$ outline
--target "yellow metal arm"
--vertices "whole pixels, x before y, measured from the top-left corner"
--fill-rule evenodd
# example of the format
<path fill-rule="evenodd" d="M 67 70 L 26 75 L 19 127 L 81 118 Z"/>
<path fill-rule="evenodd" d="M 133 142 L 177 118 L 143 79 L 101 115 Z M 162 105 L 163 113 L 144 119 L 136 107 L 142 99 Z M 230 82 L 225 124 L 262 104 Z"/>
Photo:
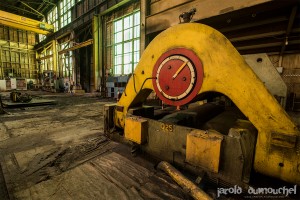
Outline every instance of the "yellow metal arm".
<path fill-rule="evenodd" d="M 125 127 L 125 118 L 128 108 L 143 103 L 153 88 L 151 77 L 154 65 L 160 56 L 168 50 L 176 48 L 184 48 L 192 50 L 199 57 L 203 64 L 204 73 L 203 84 L 198 94 L 211 91 L 223 93 L 230 98 L 258 130 L 258 137 L 256 146 L 254 166 L 255 170 L 261 173 L 294 183 L 300 183 L 300 170 L 299 143 L 300 135 L 298 129 L 287 114 L 268 91 L 264 85 L 247 64 L 230 42 L 222 34 L 210 27 L 200 24 L 191 23 L 177 25 L 170 28 L 160 34 L 152 41 L 144 52 L 138 65 L 125 90 L 119 102 L 115 115 L 115 124 L 120 127 Z"/>
<path fill-rule="evenodd" d="M 53 32 L 54 28 L 53 25 L 48 24 L 40 21 L 35 20 L 21 16 L 10 13 L 3 11 L 0 10 L 0 24 L 23 30 L 31 31 L 36 33 L 46 35 L 52 32 Z"/>

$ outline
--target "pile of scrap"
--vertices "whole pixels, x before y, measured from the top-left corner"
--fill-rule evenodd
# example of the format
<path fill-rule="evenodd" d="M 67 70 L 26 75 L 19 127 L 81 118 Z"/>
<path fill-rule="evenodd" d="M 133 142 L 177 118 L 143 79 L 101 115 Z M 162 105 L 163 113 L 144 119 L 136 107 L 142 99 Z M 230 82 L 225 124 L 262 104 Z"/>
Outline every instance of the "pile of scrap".
<path fill-rule="evenodd" d="M 18 91 L 14 91 L 10 93 L 10 101 L 6 100 L 7 101 L 2 101 L 2 111 L 4 106 L 4 108 L 13 108 L 24 107 L 41 106 L 48 105 L 52 105 L 56 104 L 56 100 L 40 99 L 34 98 L 30 95 L 26 93 L 22 94 L 22 93 Z"/>
<path fill-rule="evenodd" d="M 16 91 L 14 91 L 10 93 L 10 98 L 12 102 L 16 102 L 29 103 L 32 99 L 31 95 L 30 95 L 26 93 L 22 94 L 23 93 Z"/>

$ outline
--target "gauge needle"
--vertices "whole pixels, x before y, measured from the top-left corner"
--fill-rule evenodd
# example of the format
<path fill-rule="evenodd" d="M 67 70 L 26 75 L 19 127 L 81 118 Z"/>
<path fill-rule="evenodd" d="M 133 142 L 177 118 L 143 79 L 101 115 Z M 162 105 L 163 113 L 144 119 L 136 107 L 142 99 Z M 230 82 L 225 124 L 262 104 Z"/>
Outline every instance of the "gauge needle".
<path fill-rule="evenodd" d="M 188 62 L 189 61 L 187 61 L 182 64 L 182 65 L 176 72 L 173 76 L 172 78 L 175 79 L 177 76 L 182 70 L 186 65 Z"/>

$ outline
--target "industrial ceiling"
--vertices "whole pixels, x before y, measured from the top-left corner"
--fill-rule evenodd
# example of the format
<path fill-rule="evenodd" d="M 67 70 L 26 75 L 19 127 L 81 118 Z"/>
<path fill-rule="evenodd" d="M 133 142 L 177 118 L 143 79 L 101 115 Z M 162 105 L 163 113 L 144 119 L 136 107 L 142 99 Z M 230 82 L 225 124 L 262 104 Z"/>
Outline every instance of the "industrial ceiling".
<path fill-rule="evenodd" d="M 300 1 L 296 0 L 287 0 L 285 1 L 273 1 L 248 8 L 239 10 L 225 14 L 201 20 L 198 22 L 212 26 L 224 34 L 242 54 L 246 54 L 267 52 L 272 53 L 272 52 L 281 54 L 286 53 L 300 53 Z"/>
<path fill-rule="evenodd" d="M 263 53 L 261 52 L 272 53 L 300 53 L 300 0 L 292 0 L 278 1 L 274 0 L 254 6 L 199 20 L 197 22 L 206 24 L 215 28 L 224 34 L 233 44 L 238 50 L 242 54 Z M 51 10 L 59 0 L 41 0 L 37 1 L 33 0 L 8 0 L 4 1 L 0 1 L 0 9 L 5 11 L 38 20 L 41 20 L 45 14 Z M 161 31 L 153 32 L 147 36 L 151 39 Z M 151 28 L 148 29 L 151 33 Z"/>
<path fill-rule="evenodd" d="M 6 0 L 4 1 L 0 1 L 0 10 L 6 11 L 12 13 L 30 18 L 38 20 L 41 20 L 47 12 L 51 10 L 55 5 L 58 1 L 59 0 Z"/>

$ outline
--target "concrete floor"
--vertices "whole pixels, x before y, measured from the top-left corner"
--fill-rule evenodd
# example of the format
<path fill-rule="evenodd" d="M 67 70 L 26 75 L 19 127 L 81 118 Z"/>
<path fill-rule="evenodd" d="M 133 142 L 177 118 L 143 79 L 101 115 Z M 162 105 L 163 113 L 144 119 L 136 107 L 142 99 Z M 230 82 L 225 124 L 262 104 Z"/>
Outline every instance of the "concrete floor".
<path fill-rule="evenodd" d="M 166 175 L 154 169 L 154 164 L 140 157 L 130 157 L 130 147 L 109 140 L 103 133 L 103 116 L 102 112 L 103 106 L 109 100 L 101 99 L 92 94 L 76 95 L 39 92 L 29 92 L 37 99 L 43 99 L 56 100 L 56 105 L 6 109 L 8 113 L 0 116 L 0 161 L 3 172 L 0 176 L 0 199 L 151 199 L 190 199 L 188 195 Z M 2 93 L 4 101 L 9 98 L 9 93 Z"/>
<path fill-rule="evenodd" d="M 99 199 L 192 199 L 172 179 L 162 172 L 155 170 L 153 162 L 143 156 L 131 157 L 131 147 L 112 141 L 103 134 L 103 105 L 114 101 L 106 99 L 102 99 L 93 94 L 76 95 L 30 91 L 29 93 L 37 100 L 56 100 L 56 105 L 4 109 L 9 113 L 0 115 L 0 173 L 0 200 L 13 199 L 56 199 L 78 199 L 82 200 Z M 289 113 L 299 125 L 300 113 Z M 9 93 L 1 93 L 4 101 L 9 99 Z"/>

